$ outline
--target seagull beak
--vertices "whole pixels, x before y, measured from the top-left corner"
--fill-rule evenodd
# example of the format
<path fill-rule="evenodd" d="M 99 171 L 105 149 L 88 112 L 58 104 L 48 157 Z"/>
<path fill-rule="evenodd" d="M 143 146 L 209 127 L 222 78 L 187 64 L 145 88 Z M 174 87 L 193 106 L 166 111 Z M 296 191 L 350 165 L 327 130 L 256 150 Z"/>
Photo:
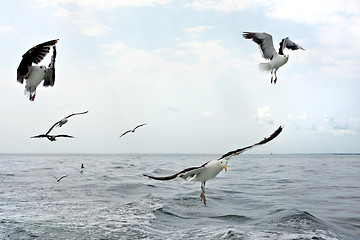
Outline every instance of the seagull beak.
<path fill-rule="evenodd" d="M 224 168 L 226 172 L 227 170 L 227 166 L 225 164 Z"/>

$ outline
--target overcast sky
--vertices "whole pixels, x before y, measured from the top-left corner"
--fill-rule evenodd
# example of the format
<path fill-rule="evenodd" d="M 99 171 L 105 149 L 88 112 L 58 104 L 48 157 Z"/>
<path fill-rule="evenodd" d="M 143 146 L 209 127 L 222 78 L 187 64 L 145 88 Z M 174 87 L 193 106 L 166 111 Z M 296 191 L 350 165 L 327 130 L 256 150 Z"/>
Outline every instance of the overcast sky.
<path fill-rule="evenodd" d="M 284 130 L 277 139 L 248 153 L 336 153 L 360 152 L 360 2 L 356 0 L 321 0 L 317 1 L 261 0 L 193 0 L 14 0 L 0 6 L 0 64 L 1 78 L 0 111 L 1 115 L 0 134 L 0 153 L 212 153 L 221 154 L 256 142 L 268 136 L 280 125 L 284 125 Z M 16 70 L 24 53 L 37 44 L 58 38 L 55 87 L 38 86 L 36 100 L 32 103 L 24 94 L 24 86 L 16 81 Z M 288 37 L 306 49 L 296 51 L 286 50 L 285 54 L 289 54 L 289 61 L 278 70 L 278 81 L 276 85 L 270 84 L 270 74 L 261 72 L 258 68 L 258 63 L 267 61 L 262 59 L 257 44 L 242 38 L 242 31 L 266 32 L 272 34 L 276 50 L 282 38 Z M 45 133 L 55 122 L 72 113 L 87 110 L 89 114 L 72 117 L 67 124 L 60 128 L 55 128 L 52 133 L 74 135 L 74 139 L 59 139 L 55 143 L 44 139 L 29 139 L 34 135 Z M 134 133 L 118 138 L 125 131 L 141 123 L 148 123 Z M 41 63 L 47 66 L 50 62 L 51 52 Z"/>

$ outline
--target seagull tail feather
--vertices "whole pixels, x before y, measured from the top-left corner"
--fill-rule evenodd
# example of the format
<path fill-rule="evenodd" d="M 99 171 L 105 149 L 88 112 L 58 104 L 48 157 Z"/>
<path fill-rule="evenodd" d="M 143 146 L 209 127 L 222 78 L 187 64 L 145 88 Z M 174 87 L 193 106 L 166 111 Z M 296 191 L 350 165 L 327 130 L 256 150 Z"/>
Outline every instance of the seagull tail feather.
<path fill-rule="evenodd" d="M 270 62 L 266 63 L 259 63 L 259 69 L 264 72 L 270 72 L 271 70 L 271 66 Z"/>

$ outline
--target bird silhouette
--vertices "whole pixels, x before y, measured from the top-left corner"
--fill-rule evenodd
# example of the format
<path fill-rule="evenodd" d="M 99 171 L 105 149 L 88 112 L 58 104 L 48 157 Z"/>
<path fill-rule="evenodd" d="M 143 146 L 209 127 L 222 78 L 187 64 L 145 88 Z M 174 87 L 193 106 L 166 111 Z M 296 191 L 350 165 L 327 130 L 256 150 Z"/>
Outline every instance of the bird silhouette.
<path fill-rule="evenodd" d="M 125 132 L 120 136 L 120 138 L 127 134 L 128 133 L 132 132 L 133 133 L 134 133 L 136 129 L 145 125 L 147 124 L 145 123 L 143 124 L 141 124 L 132 129 Z"/>

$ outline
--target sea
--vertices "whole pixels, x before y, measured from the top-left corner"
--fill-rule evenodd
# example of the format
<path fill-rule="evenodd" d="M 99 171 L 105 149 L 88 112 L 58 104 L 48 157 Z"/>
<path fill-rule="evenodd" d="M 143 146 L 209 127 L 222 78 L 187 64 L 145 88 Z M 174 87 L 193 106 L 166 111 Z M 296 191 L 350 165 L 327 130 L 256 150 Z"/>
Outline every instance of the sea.
<path fill-rule="evenodd" d="M 228 163 L 228 172 L 223 171 L 215 178 L 206 183 L 207 206 L 200 201 L 200 182 L 184 182 L 178 179 L 167 181 L 150 180 L 143 173 L 159 176 L 171 175 L 188 167 L 197 166 L 221 156 L 213 154 L 0 154 L 0 239 L 189 239 L 332 239 L 360 239 L 360 155 L 352 154 L 315 154 L 285 155 L 271 154 L 264 155 L 244 154 L 231 158 Z M 84 172 L 80 172 L 81 163 L 85 166 Z M 68 175 L 59 181 L 55 179 Z"/>

